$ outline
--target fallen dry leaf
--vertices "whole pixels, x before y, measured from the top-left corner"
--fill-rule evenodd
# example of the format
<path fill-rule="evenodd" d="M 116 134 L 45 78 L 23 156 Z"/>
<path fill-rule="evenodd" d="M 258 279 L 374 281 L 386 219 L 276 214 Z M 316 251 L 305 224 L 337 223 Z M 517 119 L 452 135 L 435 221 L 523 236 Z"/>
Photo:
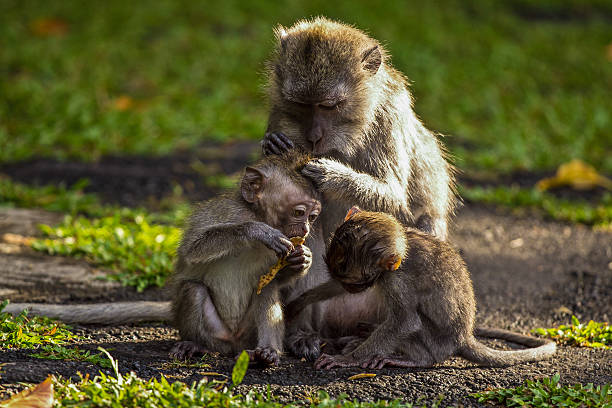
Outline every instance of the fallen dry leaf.
<path fill-rule="evenodd" d="M 269 272 L 261 276 L 260 275 L 257 291 L 258 296 L 266 285 L 267 286 L 274 278 L 279 271 L 288 264 L 285 259 L 285 257 L 279 259 L 275 265 L 271 268 Z M 291 237 L 290 240 L 294 246 L 302 245 L 305 241 L 305 237 Z"/>
<path fill-rule="evenodd" d="M 134 101 L 130 96 L 124 95 L 122 95 L 113 100 L 112 105 L 113 109 L 120 111 L 125 111 L 133 108 L 134 106 Z"/>
<path fill-rule="evenodd" d="M 8 244 L 19 245 L 23 245 L 28 246 L 32 242 L 34 238 L 11 233 L 6 233 L 1 236 L 1 240 L 4 242 Z"/>
<path fill-rule="evenodd" d="M 41 37 L 56 36 L 65 35 L 68 31 L 68 24 L 64 21 L 60 19 L 56 18 L 40 18 L 35 20 L 31 21 L 30 26 L 30 30 L 36 35 Z"/>
<path fill-rule="evenodd" d="M 349 377 L 348 380 L 352 380 L 364 378 L 369 378 L 374 377 L 377 375 L 373 373 L 361 373 Z"/>
<path fill-rule="evenodd" d="M 569 162 L 560 165 L 554 177 L 542 179 L 535 186 L 542 191 L 562 186 L 568 186 L 577 190 L 587 190 L 598 186 L 612 190 L 612 180 L 601 175 L 591 166 L 578 159 L 574 159 Z"/>
<path fill-rule="evenodd" d="M 54 402 L 52 376 L 48 376 L 46 380 L 32 388 L 27 389 L 18 394 L 14 395 L 10 399 L 0 402 L 0 407 L 5 408 L 50 408 Z"/>

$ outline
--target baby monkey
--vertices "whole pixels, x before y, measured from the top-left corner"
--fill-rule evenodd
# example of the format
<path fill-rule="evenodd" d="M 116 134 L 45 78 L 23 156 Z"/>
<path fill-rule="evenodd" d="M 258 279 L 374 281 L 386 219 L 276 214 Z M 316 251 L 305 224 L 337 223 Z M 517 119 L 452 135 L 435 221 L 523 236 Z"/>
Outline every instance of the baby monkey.
<path fill-rule="evenodd" d="M 310 159 L 297 151 L 264 159 L 252 167 L 247 167 L 238 191 L 207 201 L 196 210 L 191 217 L 179 248 L 177 264 L 171 281 L 173 318 L 181 338 L 171 351 L 171 355 L 180 359 L 209 351 L 231 354 L 248 348 L 253 359 L 268 364 L 278 364 L 284 335 L 284 321 L 279 289 L 307 273 L 312 261 L 311 251 L 304 245 L 293 245 L 289 238 L 307 236 L 322 207 L 313 185 L 299 172 Z M 285 258 L 284 266 L 267 286 L 257 294 L 258 282 L 262 275 L 266 275 L 279 258 Z"/>
<path fill-rule="evenodd" d="M 483 366 L 505 366 L 544 359 L 554 355 L 556 348 L 555 343 L 499 329 L 474 329 L 476 305 L 471 279 L 463 260 L 450 245 L 415 229 L 402 226 L 393 216 L 383 213 L 362 211 L 354 207 L 349 210 L 344 223 L 334 233 L 325 257 L 332 280 L 307 292 L 290 304 L 286 310 L 287 316 L 291 316 L 308 304 L 340 295 L 360 293 L 361 301 L 351 303 L 360 306 L 352 310 L 328 311 L 329 325 L 334 325 L 337 333 L 348 334 L 357 332 L 361 320 L 369 323 L 373 329 L 365 339 L 355 339 L 346 346 L 341 355 L 321 355 L 315 363 L 315 368 L 356 367 L 380 369 L 385 366 L 404 367 L 430 367 L 452 356 L 459 356 Z M 494 350 L 476 340 L 475 335 L 502 339 L 533 348 L 508 351 Z M 384 305 L 378 309 L 372 305 Z"/>

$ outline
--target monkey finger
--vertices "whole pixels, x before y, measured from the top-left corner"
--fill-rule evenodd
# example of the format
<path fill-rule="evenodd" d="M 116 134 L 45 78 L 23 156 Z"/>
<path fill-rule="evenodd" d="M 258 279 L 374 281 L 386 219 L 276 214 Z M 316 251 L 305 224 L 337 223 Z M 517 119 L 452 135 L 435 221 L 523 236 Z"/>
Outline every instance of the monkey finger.
<path fill-rule="evenodd" d="M 275 144 L 268 140 L 264 140 L 262 147 L 263 150 L 265 155 L 267 156 L 271 154 L 278 155 L 282 154 L 282 152 Z"/>
<path fill-rule="evenodd" d="M 280 132 L 276 133 L 275 134 L 274 132 L 269 134 L 269 139 L 273 141 L 273 143 L 274 143 L 283 150 L 286 151 L 290 150 L 294 148 L 294 144 L 293 143 L 287 136 Z"/>
<path fill-rule="evenodd" d="M 305 262 L 307 258 L 304 254 L 298 254 L 291 254 L 290 255 L 286 257 L 286 262 L 291 265 L 296 264 L 301 264 Z"/>
<path fill-rule="evenodd" d="M 281 235 L 277 240 L 273 242 L 270 248 L 274 251 L 279 258 L 287 256 L 293 249 L 293 245 L 290 240 Z"/>

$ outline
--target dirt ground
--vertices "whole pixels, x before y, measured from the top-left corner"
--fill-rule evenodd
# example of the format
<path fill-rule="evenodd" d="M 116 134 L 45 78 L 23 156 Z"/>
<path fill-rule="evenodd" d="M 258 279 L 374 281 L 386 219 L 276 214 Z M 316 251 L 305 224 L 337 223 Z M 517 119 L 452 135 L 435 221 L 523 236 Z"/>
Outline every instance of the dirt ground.
<path fill-rule="evenodd" d="M 534 328 L 568 323 L 571 313 L 583 320 L 609 321 L 612 314 L 612 233 L 593 230 L 583 226 L 551 222 L 532 215 L 520 217 L 488 207 L 468 204 L 459 210 L 452 229 L 451 242 L 459 248 L 471 272 L 479 306 L 477 320 L 479 324 L 527 333 Z M 304 399 L 321 388 L 334 396 L 343 393 L 361 400 L 391 399 L 432 401 L 443 395 L 443 405 L 477 405 L 467 394 L 491 388 L 517 386 L 525 380 L 560 374 L 562 383 L 612 383 L 612 350 L 598 350 L 561 346 L 556 356 L 548 361 L 505 368 L 478 368 L 460 359 L 452 359 L 432 369 L 385 369 L 376 371 L 377 377 L 348 381 L 349 376 L 364 371 L 360 369 L 313 370 L 311 364 L 287 356 L 277 368 L 250 368 L 239 390 L 245 392 L 250 389 L 265 391 L 269 385 L 272 393 L 284 402 Z M 135 299 L 164 299 L 164 293 L 158 289 L 139 293 L 111 282 L 96 279 L 104 272 L 78 260 L 46 256 L 4 241 L 0 246 L 0 298 L 23 301 L 75 303 Z M 212 379 L 230 375 L 233 359 L 210 357 L 210 368 L 170 367 L 167 353 L 178 333 L 167 325 L 159 323 L 133 326 L 107 327 L 76 327 L 78 332 L 88 337 L 80 347 L 93 350 L 102 345 L 118 360 L 121 372 L 134 371 L 143 378 L 165 375 L 170 378 L 188 382 L 199 380 L 208 372 L 215 372 L 221 375 L 207 375 Z M 50 373 L 74 377 L 77 371 L 94 375 L 101 369 L 86 363 L 40 360 L 27 356 L 31 351 L 0 351 L 0 400 L 21 387 L 18 382 L 40 382 Z M 32 210 L 0 210 L 0 235 L 10 232 L 26 235 L 36 232 L 35 222 L 56 220 L 58 215 Z M 149 186 L 150 195 L 159 197 L 174 183 L 186 180 L 161 170 L 150 174 L 139 172 L 140 182 L 124 176 L 124 184 Z M 94 177 L 89 189 L 101 191 L 109 199 L 133 205 L 148 195 L 143 191 L 115 184 L 109 186 Z M 246 148 L 240 148 L 241 156 L 234 160 L 221 159 L 229 173 L 239 170 L 251 155 Z M 194 187 L 187 191 L 191 199 L 200 199 L 210 195 L 212 191 L 199 188 L 197 178 L 188 178 Z M 67 178 L 66 172 L 58 171 L 54 179 L 43 165 L 38 180 L 56 181 Z M 156 167 L 176 165 L 177 161 L 161 158 Z M 13 176 L 18 165 L 0 170 Z M 71 183 L 79 175 L 72 164 Z M 134 158 L 134 169 L 143 164 Z M 36 174 L 30 173 L 29 180 L 38 179 Z M 106 174 L 99 167 L 95 174 Z M 122 195 L 120 191 L 129 191 L 129 196 Z M 498 347 L 509 347 L 496 342 Z"/>

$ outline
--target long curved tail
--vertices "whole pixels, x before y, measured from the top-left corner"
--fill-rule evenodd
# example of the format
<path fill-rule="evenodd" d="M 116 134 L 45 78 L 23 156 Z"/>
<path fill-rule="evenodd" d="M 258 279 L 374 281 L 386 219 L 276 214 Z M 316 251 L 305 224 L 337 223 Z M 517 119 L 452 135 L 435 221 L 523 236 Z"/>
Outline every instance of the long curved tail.
<path fill-rule="evenodd" d="M 133 323 L 147 321 L 169 321 L 171 318 L 171 309 L 170 302 L 154 301 L 134 301 L 132 302 L 124 302 L 68 305 L 25 303 L 10 303 L 4 308 L 3 312 L 14 314 L 19 314 L 23 309 L 28 309 L 30 314 L 49 317 L 58 319 L 68 323 L 93 324 L 100 324 L 109 325 Z"/>
<path fill-rule="evenodd" d="M 501 329 L 478 328 L 474 330 L 474 334 L 481 337 L 501 339 L 529 347 L 528 349 L 520 350 L 495 350 L 481 343 L 476 338 L 471 337 L 463 347 L 459 350 L 458 355 L 470 361 L 483 366 L 499 367 L 512 365 L 521 363 L 539 361 L 551 357 L 556 351 L 556 344 L 550 340 L 537 338 L 516 333 Z"/>

